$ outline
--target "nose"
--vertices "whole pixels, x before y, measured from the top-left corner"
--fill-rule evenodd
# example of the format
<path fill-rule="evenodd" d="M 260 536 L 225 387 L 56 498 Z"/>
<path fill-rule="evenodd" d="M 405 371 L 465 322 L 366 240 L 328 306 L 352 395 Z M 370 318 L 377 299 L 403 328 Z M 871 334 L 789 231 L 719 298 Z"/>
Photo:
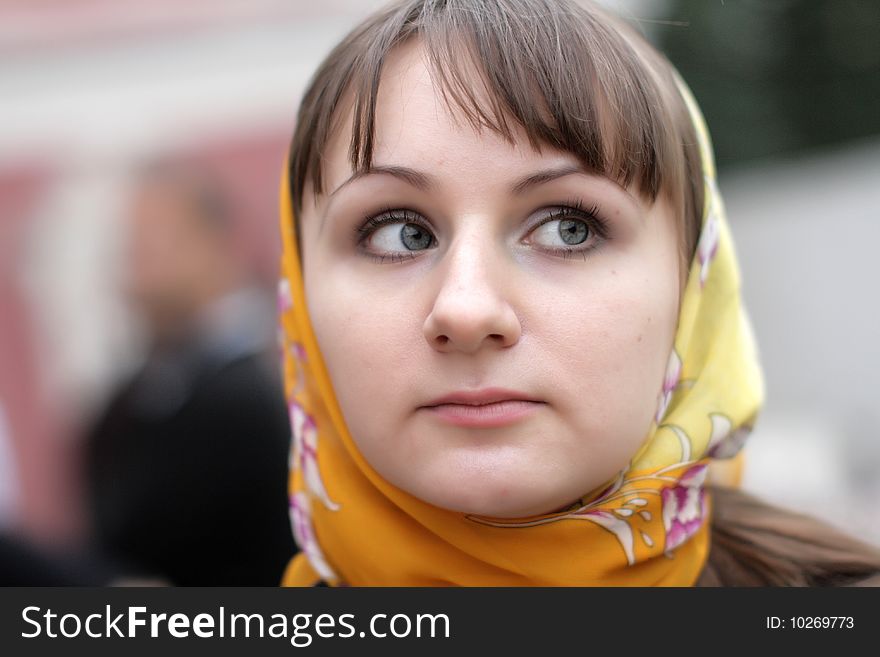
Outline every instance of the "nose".
<path fill-rule="evenodd" d="M 472 354 L 486 347 L 498 349 L 512 346 L 518 342 L 522 333 L 521 323 L 503 288 L 509 279 L 498 255 L 478 246 L 479 239 L 453 245 L 444 257 L 438 272 L 442 279 L 430 311 L 423 325 L 424 336 L 431 347 L 440 352 L 459 352 Z"/>

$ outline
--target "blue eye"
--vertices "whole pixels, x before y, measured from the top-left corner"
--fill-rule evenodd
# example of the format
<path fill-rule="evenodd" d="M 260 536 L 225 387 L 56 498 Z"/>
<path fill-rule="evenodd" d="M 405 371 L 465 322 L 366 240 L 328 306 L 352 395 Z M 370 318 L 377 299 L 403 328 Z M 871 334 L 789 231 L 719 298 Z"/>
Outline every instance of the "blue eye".
<path fill-rule="evenodd" d="M 534 241 L 543 246 L 550 248 L 562 246 L 576 246 L 582 244 L 588 240 L 594 232 L 585 221 L 578 219 L 560 219 L 548 221 L 542 224 L 532 233 Z"/>
<path fill-rule="evenodd" d="M 578 202 L 567 206 L 562 206 L 550 209 L 549 213 L 529 234 L 526 241 L 555 255 L 569 256 L 573 254 L 586 254 L 602 243 L 607 236 L 606 225 L 598 215 L 599 210 L 596 206 L 585 211 Z"/>
<path fill-rule="evenodd" d="M 417 252 L 436 247 L 437 241 L 420 216 L 410 210 L 393 210 L 379 216 L 368 218 L 363 225 L 358 228 L 359 237 L 358 241 L 362 248 L 372 255 L 385 259 L 398 260 L 405 257 L 413 257 Z"/>
<path fill-rule="evenodd" d="M 377 216 L 367 217 L 357 229 L 359 247 L 366 254 L 382 262 L 388 261 L 393 262 L 414 258 L 420 253 L 438 246 L 438 242 L 423 216 L 413 211 L 404 209 L 390 209 Z M 598 217 L 598 208 L 583 209 L 576 203 L 543 210 L 544 216 L 523 241 L 553 255 L 569 257 L 574 254 L 585 256 L 606 239 L 607 234 L 604 222 Z"/>
<path fill-rule="evenodd" d="M 401 246 L 410 251 L 417 251 L 430 248 L 434 240 L 433 235 L 422 226 L 411 223 L 403 224 L 394 223 L 384 225 L 373 232 L 369 237 L 369 245 L 383 252 L 392 252 L 401 250 Z"/>

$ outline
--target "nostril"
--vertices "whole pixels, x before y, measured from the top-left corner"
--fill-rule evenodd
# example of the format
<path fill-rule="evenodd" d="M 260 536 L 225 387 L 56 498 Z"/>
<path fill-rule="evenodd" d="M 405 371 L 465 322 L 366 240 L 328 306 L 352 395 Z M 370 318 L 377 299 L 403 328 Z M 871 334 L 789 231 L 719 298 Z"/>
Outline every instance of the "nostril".
<path fill-rule="evenodd" d="M 449 342 L 449 338 L 445 335 L 441 335 L 436 337 L 436 339 L 439 345 L 445 345 Z"/>

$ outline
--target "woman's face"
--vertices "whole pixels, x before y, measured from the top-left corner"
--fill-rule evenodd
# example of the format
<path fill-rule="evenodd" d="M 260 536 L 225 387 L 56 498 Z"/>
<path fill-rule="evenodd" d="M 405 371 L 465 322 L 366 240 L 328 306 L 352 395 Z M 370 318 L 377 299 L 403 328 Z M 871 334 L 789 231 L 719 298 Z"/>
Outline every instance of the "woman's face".
<path fill-rule="evenodd" d="M 326 189 L 318 198 L 306 193 L 301 220 L 307 305 L 316 335 L 349 430 L 363 456 L 388 482 L 436 506 L 461 512 L 500 517 L 520 517 L 557 510 L 605 482 L 626 466 L 645 439 L 655 413 L 676 326 L 679 298 L 678 232 L 669 205 L 661 199 L 652 205 L 609 179 L 586 173 L 572 155 L 550 149 L 534 150 L 523 133 L 513 145 L 489 130 L 478 132 L 449 110 L 433 85 L 417 42 L 397 49 L 386 65 L 379 90 L 373 172 L 353 178 L 348 153 L 350 134 L 339 129 L 324 153 Z"/>

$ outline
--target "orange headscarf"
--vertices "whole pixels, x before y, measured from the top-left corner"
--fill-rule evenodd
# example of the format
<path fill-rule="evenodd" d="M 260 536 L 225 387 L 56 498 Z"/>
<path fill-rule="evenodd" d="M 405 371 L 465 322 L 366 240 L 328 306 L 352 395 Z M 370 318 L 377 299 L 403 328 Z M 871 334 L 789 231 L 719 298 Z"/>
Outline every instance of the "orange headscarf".
<path fill-rule="evenodd" d="M 684 293 L 675 342 L 660 395 L 657 414 L 642 447 L 625 470 L 601 490 L 591 491 L 565 511 L 516 520 L 476 517 L 435 507 L 389 484 L 363 459 L 346 426 L 307 314 L 287 170 L 281 188 L 282 275 L 279 292 L 285 383 L 293 432 L 290 487 L 291 518 L 295 536 L 302 552 L 291 561 L 282 584 L 301 587 L 323 580 L 332 585 L 486 585 L 612 585 L 693 585 L 703 568 L 709 549 L 708 519 L 711 501 L 704 487 L 710 460 L 737 454 L 762 401 L 762 380 L 749 325 L 740 301 L 738 268 L 715 179 L 715 169 L 705 125 L 689 92 L 681 86 L 700 139 L 706 190 L 702 230 Z"/>

